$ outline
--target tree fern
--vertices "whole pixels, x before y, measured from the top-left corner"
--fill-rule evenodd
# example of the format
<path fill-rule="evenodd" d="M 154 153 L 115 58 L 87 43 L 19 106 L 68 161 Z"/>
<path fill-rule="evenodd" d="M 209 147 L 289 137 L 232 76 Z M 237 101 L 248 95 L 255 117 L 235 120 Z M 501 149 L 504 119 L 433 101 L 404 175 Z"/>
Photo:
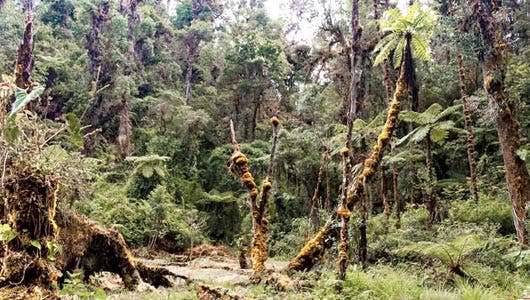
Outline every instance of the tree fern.
<path fill-rule="evenodd" d="M 391 32 L 378 43 L 374 49 L 374 53 L 378 53 L 374 61 L 374 65 L 380 64 L 384 59 L 388 57 L 393 53 L 394 68 L 398 68 L 401 64 L 403 51 L 406 43 L 406 36 L 411 35 L 411 48 L 413 56 L 426 61 L 430 60 L 430 49 L 428 41 L 432 37 L 438 16 L 433 10 L 429 9 L 422 10 L 419 4 L 416 3 L 410 7 L 408 13 L 404 15 L 398 9 L 390 9 L 385 12 L 379 23 L 381 31 Z"/>

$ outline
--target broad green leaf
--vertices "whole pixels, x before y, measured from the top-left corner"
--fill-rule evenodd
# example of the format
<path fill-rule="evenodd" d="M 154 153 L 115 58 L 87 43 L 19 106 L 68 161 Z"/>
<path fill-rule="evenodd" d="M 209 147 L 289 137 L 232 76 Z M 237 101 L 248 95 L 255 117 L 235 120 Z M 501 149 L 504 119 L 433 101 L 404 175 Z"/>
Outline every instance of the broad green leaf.
<path fill-rule="evenodd" d="M 415 135 L 419 128 L 416 128 L 405 136 L 396 141 L 396 146 L 400 146 L 402 144 L 406 142 L 414 135 Z"/>
<path fill-rule="evenodd" d="M 360 119 L 356 119 L 353 123 L 353 130 L 355 131 L 359 131 L 365 128 L 367 124 L 364 120 Z"/>
<path fill-rule="evenodd" d="M 36 240 L 32 240 L 30 243 L 31 245 L 40 250 L 41 250 L 41 246 L 40 242 Z"/>
<path fill-rule="evenodd" d="M 2 241 L 7 243 L 14 239 L 18 234 L 18 233 L 11 228 L 9 224 L 4 224 L 0 225 L 0 241 Z"/>
<path fill-rule="evenodd" d="M 399 120 L 407 122 L 411 122 L 416 123 L 422 125 L 424 125 L 423 120 L 423 118 L 421 118 L 421 114 L 417 112 L 413 111 L 403 111 L 399 113 L 398 118 Z"/>
<path fill-rule="evenodd" d="M 410 140 L 411 142 L 415 143 L 419 143 L 425 140 L 425 139 L 429 134 L 430 130 L 431 132 L 431 127 L 429 126 L 422 126 L 424 127 L 419 127 L 412 136 Z"/>
<path fill-rule="evenodd" d="M 23 89 L 17 88 L 15 92 L 15 101 L 12 105 L 12 109 L 9 115 L 9 117 L 10 117 L 17 113 L 21 110 L 30 102 L 40 96 L 44 90 L 44 86 L 37 86 L 33 88 L 33 89 L 29 94 Z"/>
<path fill-rule="evenodd" d="M 57 241 L 53 240 L 46 243 L 46 246 L 48 250 L 48 255 L 47 259 L 51 261 L 55 261 L 56 257 L 54 257 L 58 254 L 61 255 L 63 250 L 62 247 Z"/>
<path fill-rule="evenodd" d="M 160 165 L 158 165 L 153 167 L 154 171 L 161 177 L 165 177 L 166 173 L 164 167 Z"/>
<path fill-rule="evenodd" d="M 524 148 L 519 148 L 521 149 L 516 150 L 516 153 L 519 158 L 524 161 L 526 161 L 530 154 L 530 152 L 529 150 Z"/>

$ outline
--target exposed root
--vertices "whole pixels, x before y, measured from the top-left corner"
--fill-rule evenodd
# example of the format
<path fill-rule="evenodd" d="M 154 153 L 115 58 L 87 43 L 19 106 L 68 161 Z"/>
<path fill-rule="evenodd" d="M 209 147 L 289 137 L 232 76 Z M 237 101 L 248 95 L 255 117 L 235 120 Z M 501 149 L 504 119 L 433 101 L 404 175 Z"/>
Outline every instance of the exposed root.
<path fill-rule="evenodd" d="M 65 214 L 58 211 L 57 218 L 57 222 L 61 229 L 58 240 L 64 249 L 62 254 L 57 260 L 56 265 L 63 273 L 81 268 L 84 272 L 85 281 L 92 274 L 103 271 L 108 271 L 119 275 L 127 289 L 134 290 L 142 279 L 146 282 L 155 286 L 171 287 L 174 284 L 165 276 L 181 277 L 163 268 L 154 266 L 148 266 L 142 263 L 136 262 L 129 251 L 121 234 L 116 231 L 103 228 L 86 218 L 78 214 L 74 213 Z M 188 282 L 190 279 L 186 277 L 184 279 Z"/>
<path fill-rule="evenodd" d="M 152 285 L 156 288 L 161 286 L 164 287 L 173 287 L 173 284 L 166 276 L 178 277 L 184 279 L 187 284 L 191 283 L 191 278 L 184 276 L 178 276 L 175 274 L 164 268 L 156 266 L 152 266 L 146 265 L 140 262 L 136 264 L 137 271 L 138 269 L 139 274 L 143 281 Z"/>

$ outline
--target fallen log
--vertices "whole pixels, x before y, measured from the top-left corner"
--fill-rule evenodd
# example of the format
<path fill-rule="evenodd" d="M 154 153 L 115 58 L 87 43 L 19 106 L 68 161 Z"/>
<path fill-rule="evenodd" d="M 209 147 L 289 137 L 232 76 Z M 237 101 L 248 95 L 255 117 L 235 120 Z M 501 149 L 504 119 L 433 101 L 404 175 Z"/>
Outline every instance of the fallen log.
<path fill-rule="evenodd" d="M 58 211 L 56 219 L 58 225 L 61 229 L 58 237 L 58 241 L 63 250 L 56 263 L 57 268 L 63 272 L 83 269 L 85 281 L 94 273 L 105 271 L 111 272 L 119 275 L 127 289 L 134 290 L 141 280 L 156 287 L 173 287 L 172 282 L 165 276 L 180 277 L 162 267 L 148 265 L 135 261 L 129 251 L 121 234 L 114 230 L 101 227 L 87 218 L 76 213 L 63 213 Z"/>

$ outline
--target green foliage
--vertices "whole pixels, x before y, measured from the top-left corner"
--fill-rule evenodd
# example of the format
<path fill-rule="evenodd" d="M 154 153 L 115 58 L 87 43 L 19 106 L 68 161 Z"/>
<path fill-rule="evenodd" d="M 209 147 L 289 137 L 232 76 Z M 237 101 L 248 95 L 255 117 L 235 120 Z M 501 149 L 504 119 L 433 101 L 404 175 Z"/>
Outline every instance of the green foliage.
<path fill-rule="evenodd" d="M 163 183 L 167 173 L 165 162 L 169 160 L 169 157 L 165 157 L 157 155 L 147 155 L 149 156 L 135 157 L 127 157 L 126 160 L 136 165 L 133 170 L 131 175 L 127 183 L 127 187 L 128 195 L 133 198 L 140 199 L 146 197 L 150 192 L 154 190 L 156 186 Z"/>
<path fill-rule="evenodd" d="M 80 148 L 82 148 L 84 144 L 83 139 L 81 133 L 82 127 L 80 122 L 76 115 L 72 113 L 69 113 L 64 116 L 68 123 L 68 127 L 67 128 L 68 132 L 70 135 L 70 140 L 72 143 Z"/>
<path fill-rule="evenodd" d="M 35 86 L 30 93 L 27 93 L 27 91 L 23 89 L 17 88 L 15 92 L 15 101 L 12 105 L 12 108 L 10 112 L 9 117 L 11 117 L 15 114 L 19 112 L 21 110 L 30 102 L 34 100 L 41 95 L 44 90 L 44 86 Z"/>
<path fill-rule="evenodd" d="M 486 244 L 479 236 L 473 234 L 461 236 L 451 241 L 437 242 L 428 242 L 424 241 L 415 243 L 401 248 L 397 250 L 398 255 L 403 256 L 417 256 L 440 260 L 444 265 L 449 266 L 455 264 L 459 264 L 467 257 L 474 254 Z"/>
<path fill-rule="evenodd" d="M 271 240 L 269 252 L 271 256 L 276 256 L 290 258 L 297 254 L 300 246 L 304 244 L 305 240 L 313 231 L 312 227 L 307 217 L 303 217 L 301 218 L 292 218 L 288 227 L 279 232 L 275 232 L 274 229 L 279 228 L 279 226 L 274 227 L 272 233 L 275 237 Z"/>
<path fill-rule="evenodd" d="M 21 134 L 22 133 L 20 129 L 17 124 L 16 114 L 22 110 L 28 103 L 34 100 L 40 96 L 44 90 L 44 86 L 35 86 L 32 91 L 28 94 L 26 90 L 17 87 L 15 91 L 15 100 L 12 104 L 12 108 L 8 116 L 3 129 L 4 136 L 7 142 L 12 144 L 17 141 Z"/>
<path fill-rule="evenodd" d="M 399 119 L 406 122 L 414 123 L 420 125 L 412 131 L 397 141 L 397 146 L 407 141 L 414 143 L 418 143 L 425 140 L 427 137 L 432 141 L 442 146 L 449 135 L 449 131 L 455 131 L 461 134 L 464 133 L 463 129 L 457 128 L 452 120 L 442 120 L 454 114 L 456 114 L 462 110 L 462 106 L 458 105 L 450 106 L 444 110 L 441 105 L 435 103 L 428 108 L 422 113 L 411 111 L 404 111 L 399 114 Z"/>
<path fill-rule="evenodd" d="M 80 299 L 87 300 L 103 300 L 107 299 L 107 295 L 103 289 L 83 282 L 83 272 L 75 273 L 67 273 L 68 278 L 65 279 L 64 284 L 60 292 L 61 295 L 68 296 L 73 296 Z"/>
<path fill-rule="evenodd" d="M 423 10 L 418 2 L 417 2 L 410 6 L 406 15 L 404 15 L 397 9 L 391 9 L 387 10 L 379 21 L 380 30 L 390 32 L 387 36 L 383 37 L 375 47 L 373 52 L 378 53 L 374 61 L 374 65 L 378 65 L 392 53 L 393 53 L 394 68 L 398 68 L 401 64 L 403 51 L 405 47 L 407 34 L 411 34 L 411 39 L 410 44 L 413 57 L 428 61 L 431 57 L 429 41 L 433 34 L 437 19 L 438 19 L 438 14 L 428 8 Z"/>
<path fill-rule="evenodd" d="M 204 217 L 197 210 L 181 207 L 175 202 L 173 197 L 164 185 L 157 185 L 147 196 L 131 201 L 126 195 L 126 191 L 122 185 L 117 187 L 103 181 L 99 181 L 97 191 L 94 195 L 94 200 L 86 204 L 82 209 L 88 216 L 108 226 L 118 228 L 128 242 L 134 244 L 156 246 L 161 239 L 168 239 L 175 249 L 183 250 L 191 244 L 203 241 L 205 239 L 202 232 L 204 228 L 203 221 Z"/>
<path fill-rule="evenodd" d="M 12 229 L 9 225 L 10 224 L 4 224 L 0 225 L 0 241 L 2 241 L 6 243 L 8 243 L 15 238 L 18 234 L 17 232 Z"/>
<path fill-rule="evenodd" d="M 510 204 L 506 198 L 500 198 L 484 194 L 480 194 L 479 203 L 475 203 L 471 200 L 463 201 L 454 201 L 450 203 L 449 212 L 452 220 L 462 222 L 477 224 L 499 224 L 499 233 L 505 235 L 515 233 L 515 229 L 513 223 L 511 208 Z"/>
<path fill-rule="evenodd" d="M 51 240 L 46 242 L 46 247 L 48 251 L 47 253 L 48 253 L 47 259 L 51 261 L 55 261 L 56 257 L 56 255 L 61 255 L 63 251 L 63 249 L 61 245 L 55 240 Z M 39 247 L 40 249 L 40 244 Z"/>

